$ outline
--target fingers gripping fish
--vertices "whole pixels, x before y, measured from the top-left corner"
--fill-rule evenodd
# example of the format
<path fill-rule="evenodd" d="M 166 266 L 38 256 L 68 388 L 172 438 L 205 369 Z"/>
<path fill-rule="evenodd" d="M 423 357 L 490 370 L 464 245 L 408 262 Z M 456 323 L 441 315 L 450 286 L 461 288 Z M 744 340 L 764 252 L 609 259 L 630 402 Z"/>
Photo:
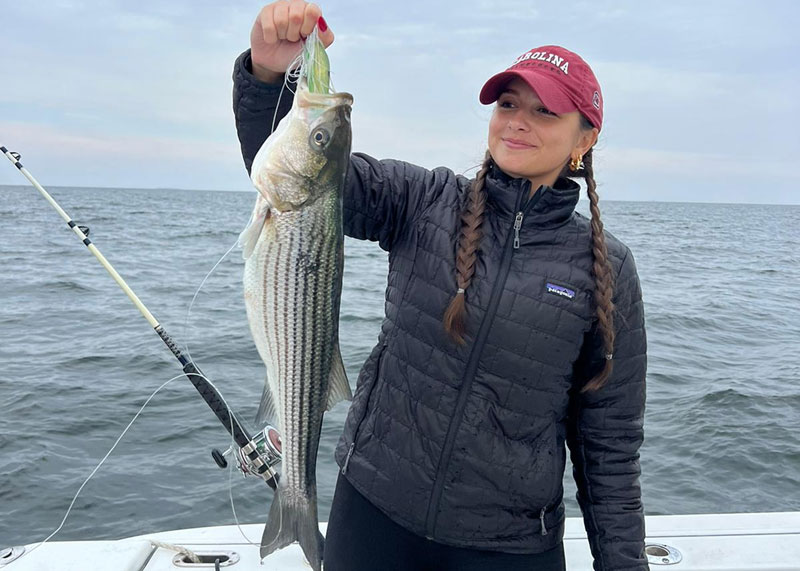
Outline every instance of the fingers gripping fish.
<path fill-rule="evenodd" d="M 324 412 L 340 401 L 352 399 L 339 348 L 338 323 L 343 267 L 342 191 L 351 147 L 350 109 L 353 97 L 346 93 L 329 93 L 328 79 L 320 89 L 319 56 L 310 56 L 307 47 L 292 109 L 260 149 L 253 162 L 251 178 L 259 192 L 250 223 L 240 237 L 245 262 L 244 287 L 247 315 L 254 340 L 268 373 L 256 423 L 275 421 L 282 435 L 282 473 L 261 542 L 261 557 L 298 540 L 312 568 L 320 571 L 323 541 L 318 525 L 316 478 L 316 460 Z M 307 46 L 317 38 L 314 33 L 306 42 Z M 325 55 L 320 41 L 315 47 Z"/>

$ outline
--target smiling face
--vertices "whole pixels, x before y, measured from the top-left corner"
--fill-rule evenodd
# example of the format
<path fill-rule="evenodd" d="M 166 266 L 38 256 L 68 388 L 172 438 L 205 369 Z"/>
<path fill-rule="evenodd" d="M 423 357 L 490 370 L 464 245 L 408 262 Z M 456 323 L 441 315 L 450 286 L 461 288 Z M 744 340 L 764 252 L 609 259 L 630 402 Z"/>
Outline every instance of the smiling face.
<path fill-rule="evenodd" d="M 541 185 L 553 185 L 570 158 L 585 154 L 597 140 L 598 129 L 582 129 L 580 113 L 576 111 L 556 115 L 547 109 L 530 86 L 520 78 L 513 78 L 498 99 L 489 126 L 488 144 L 491 155 L 498 167 L 512 177 L 529 179 L 532 184 L 531 188 L 533 192 Z"/>

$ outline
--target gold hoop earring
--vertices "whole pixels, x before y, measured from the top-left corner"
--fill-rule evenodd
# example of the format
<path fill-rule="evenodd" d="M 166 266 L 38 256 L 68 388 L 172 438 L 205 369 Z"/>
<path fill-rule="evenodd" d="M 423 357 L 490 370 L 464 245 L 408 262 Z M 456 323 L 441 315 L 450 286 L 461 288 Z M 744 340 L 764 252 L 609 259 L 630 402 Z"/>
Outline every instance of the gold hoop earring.
<path fill-rule="evenodd" d="M 572 172 L 575 172 L 584 168 L 585 166 L 582 160 L 582 155 L 580 155 L 576 158 L 572 158 L 569 164 L 569 167 Z"/>

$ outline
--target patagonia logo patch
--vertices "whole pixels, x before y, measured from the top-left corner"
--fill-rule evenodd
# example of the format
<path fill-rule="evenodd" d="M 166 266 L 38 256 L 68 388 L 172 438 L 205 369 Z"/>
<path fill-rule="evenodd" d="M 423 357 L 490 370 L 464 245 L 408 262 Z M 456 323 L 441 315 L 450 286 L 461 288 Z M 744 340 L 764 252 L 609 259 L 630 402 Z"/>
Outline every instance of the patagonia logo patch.
<path fill-rule="evenodd" d="M 575 296 L 575 291 L 568 288 L 551 283 L 547 282 L 546 287 L 547 293 L 551 293 L 565 297 L 572 300 Z"/>

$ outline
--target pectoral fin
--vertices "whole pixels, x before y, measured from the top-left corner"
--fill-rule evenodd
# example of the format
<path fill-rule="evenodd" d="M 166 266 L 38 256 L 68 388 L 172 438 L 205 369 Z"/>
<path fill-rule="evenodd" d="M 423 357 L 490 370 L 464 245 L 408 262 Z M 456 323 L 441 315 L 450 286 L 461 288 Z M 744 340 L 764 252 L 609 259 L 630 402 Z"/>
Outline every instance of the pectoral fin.
<path fill-rule="evenodd" d="M 264 226 L 271 214 L 271 204 L 259 193 L 257 197 L 253 212 L 247 226 L 241 233 L 237 243 L 243 250 L 242 254 L 244 259 L 248 259 L 254 250 L 257 244 Z"/>

